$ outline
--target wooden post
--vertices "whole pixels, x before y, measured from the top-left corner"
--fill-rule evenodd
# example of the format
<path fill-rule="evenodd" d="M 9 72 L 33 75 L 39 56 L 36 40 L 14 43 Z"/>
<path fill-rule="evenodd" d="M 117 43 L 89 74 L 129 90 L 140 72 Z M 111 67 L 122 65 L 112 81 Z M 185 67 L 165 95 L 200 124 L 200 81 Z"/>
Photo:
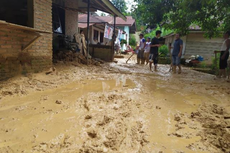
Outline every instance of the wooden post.
<path fill-rule="evenodd" d="M 87 56 L 86 54 L 87 60 L 87 64 L 88 66 L 88 62 L 89 48 L 89 41 L 90 33 L 89 35 L 90 30 L 89 27 L 90 13 L 90 0 L 88 0 L 87 11 Z"/>
<path fill-rule="evenodd" d="M 39 35 L 32 40 L 25 46 L 22 47 L 22 53 L 24 51 L 33 45 L 41 36 L 42 35 Z"/>
<path fill-rule="evenodd" d="M 113 39 L 112 43 L 113 41 L 112 46 L 112 56 L 113 54 L 112 60 L 114 60 L 114 55 L 115 51 L 114 53 L 115 49 L 115 46 L 114 48 L 115 44 L 116 38 L 115 40 L 116 36 L 115 34 L 116 32 L 116 15 L 114 15 L 114 25 L 113 36 L 112 41 Z"/>
<path fill-rule="evenodd" d="M 217 63 L 218 65 L 217 60 L 217 52 L 215 52 L 215 70 L 217 75 L 217 65 L 218 67 Z"/>
<path fill-rule="evenodd" d="M 172 43 L 169 43 L 168 49 L 169 49 L 170 58 L 171 64 L 170 62 L 170 67 L 169 72 L 172 71 L 173 64 L 172 59 L 171 47 Z"/>

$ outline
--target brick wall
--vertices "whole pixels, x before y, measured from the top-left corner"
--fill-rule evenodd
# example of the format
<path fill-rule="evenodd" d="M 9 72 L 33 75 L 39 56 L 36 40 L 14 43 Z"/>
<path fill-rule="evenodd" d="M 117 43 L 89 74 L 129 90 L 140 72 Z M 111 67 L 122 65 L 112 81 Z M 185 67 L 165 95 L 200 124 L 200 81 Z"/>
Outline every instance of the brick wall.
<path fill-rule="evenodd" d="M 20 74 L 25 74 L 29 72 L 38 72 L 51 67 L 52 63 L 52 34 L 42 34 L 43 36 L 35 43 L 31 47 L 26 50 L 22 52 L 22 47 L 28 44 L 32 40 L 36 37 L 36 33 L 23 30 L 18 30 L 17 28 L 7 27 L 0 27 L 0 80 L 1 80 Z M 52 0 L 35 0 L 34 7 L 34 28 L 38 29 L 52 32 Z"/>
<path fill-rule="evenodd" d="M 66 10 L 65 14 L 65 18 L 66 22 L 65 20 L 66 35 L 71 37 L 71 41 L 73 39 L 73 35 L 78 32 L 78 12 L 69 10 Z M 65 6 L 71 8 L 78 8 L 78 1 L 76 0 L 66 0 L 65 2 Z"/>

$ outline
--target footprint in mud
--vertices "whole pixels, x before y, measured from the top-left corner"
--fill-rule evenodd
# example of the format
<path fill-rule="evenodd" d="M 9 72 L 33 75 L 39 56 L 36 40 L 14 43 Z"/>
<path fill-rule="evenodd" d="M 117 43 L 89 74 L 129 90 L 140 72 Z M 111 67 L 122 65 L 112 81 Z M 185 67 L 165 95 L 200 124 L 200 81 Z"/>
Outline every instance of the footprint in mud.
<path fill-rule="evenodd" d="M 47 95 L 43 95 L 40 97 L 40 101 L 44 101 L 48 100 L 48 96 Z"/>
<path fill-rule="evenodd" d="M 61 104 L 64 103 L 60 100 L 56 100 L 55 104 L 56 103 L 57 104 Z"/>
<path fill-rule="evenodd" d="M 79 103 L 81 106 L 85 104 L 90 107 L 90 111 L 94 114 L 89 114 L 84 116 L 81 121 L 85 128 L 82 133 L 82 138 L 84 142 L 81 147 L 80 152 L 81 153 L 110 152 L 123 152 L 125 149 L 129 152 L 135 152 L 139 150 L 148 144 L 146 131 L 145 127 L 145 123 L 141 121 L 142 117 L 140 110 L 136 104 L 138 103 L 130 99 L 128 95 L 116 94 L 112 93 L 107 95 L 103 94 L 87 96 L 89 97 L 85 100 L 81 99 Z M 86 133 L 87 137 L 84 137 Z"/>
<path fill-rule="evenodd" d="M 87 132 L 88 136 L 93 139 L 97 137 L 97 134 L 95 130 L 91 129 L 90 128 Z"/>

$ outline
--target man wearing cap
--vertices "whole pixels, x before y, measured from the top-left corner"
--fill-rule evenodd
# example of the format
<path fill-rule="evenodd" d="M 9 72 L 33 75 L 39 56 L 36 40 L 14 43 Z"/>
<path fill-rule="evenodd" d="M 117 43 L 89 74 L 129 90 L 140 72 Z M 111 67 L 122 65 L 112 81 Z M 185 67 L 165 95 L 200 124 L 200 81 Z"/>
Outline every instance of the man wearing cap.
<path fill-rule="evenodd" d="M 144 64 L 145 61 L 144 56 L 144 51 L 146 44 L 144 37 L 144 35 L 142 34 L 139 35 L 140 39 L 140 42 L 138 48 L 137 60 L 137 64 L 140 64 L 140 60 L 142 65 L 143 64 Z"/>

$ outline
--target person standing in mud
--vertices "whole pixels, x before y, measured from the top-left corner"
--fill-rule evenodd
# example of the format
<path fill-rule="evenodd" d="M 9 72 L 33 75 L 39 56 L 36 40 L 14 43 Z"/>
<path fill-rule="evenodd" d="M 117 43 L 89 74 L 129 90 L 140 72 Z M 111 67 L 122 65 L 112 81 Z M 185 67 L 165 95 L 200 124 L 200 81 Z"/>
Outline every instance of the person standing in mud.
<path fill-rule="evenodd" d="M 180 38 L 180 34 L 177 33 L 175 37 L 176 37 L 176 40 L 174 42 L 173 47 L 170 48 L 173 48 L 172 54 L 173 68 L 173 73 L 176 73 L 176 68 L 178 65 L 179 71 L 178 69 L 178 74 L 181 74 L 181 65 L 180 63 L 182 54 L 183 46 L 183 42 Z"/>
<path fill-rule="evenodd" d="M 144 51 L 146 44 L 144 37 L 144 35 L 142 34 L 139 35 L 140 41 L 138 48 L 137 59 L 137 64 L 140 64 L 141 61 L 141 64 L 144 64 L 144 60 L 145 62 L 144 57 Z"/>
<path fill-rule="evenodd" d="M 149 61 L 150 71 L 152 71 L 152 63 L 154 63 L 154 71 L 157 71 L 158 57 L 158 49 L 161 45 L 160 46 L 159 39 L 160 37 L 162 32 L 159 30 L 156 31 L 156 35 L 151 41 L 150 50 Z"/>
<path fill-rule="evenodd" d="M 145 60 L 147 66 L 149 62 L 149 60 L 150 48 L 151 42 L 151 38 L 149 37 L 148 36 L 145 49 L 144 54 L 144 56 Z"/>
<path fill-rule="evenodd" d="M 223 43 L 220 51 L 215 51 L 215 53 L 221 53 L 220 57 L 219 66 L 220 70 L 219 75 L 218 77 L 222 77 L 226 78 L 226 69 L 228 65 L 227 61 L 228 61 L 229 56 L 230 42 L 229 35 L 230 37 L 230 31 L 227 31 L 224 35 L 224 41 Z"/>

